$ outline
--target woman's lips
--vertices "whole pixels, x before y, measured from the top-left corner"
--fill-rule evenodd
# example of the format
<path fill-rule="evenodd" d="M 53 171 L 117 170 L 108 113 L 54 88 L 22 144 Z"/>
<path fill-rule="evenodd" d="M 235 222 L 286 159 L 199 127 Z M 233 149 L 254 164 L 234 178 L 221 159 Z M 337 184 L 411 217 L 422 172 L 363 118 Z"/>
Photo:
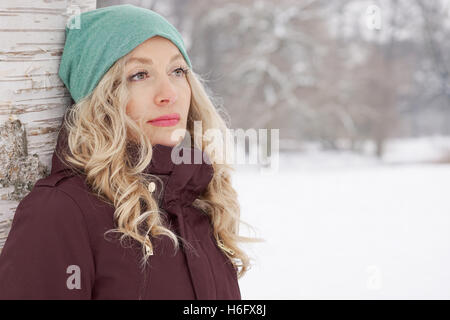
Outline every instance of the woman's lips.
<path fill-rule="evenodd" d="M 170 114 L 159 117 L 148 121 L 151 125 L 162 127 L 169 126 L 173 126 L 177 124 L 179 122 L 180 118 L 179 114 L 175 113 L 174 114 Z"/>

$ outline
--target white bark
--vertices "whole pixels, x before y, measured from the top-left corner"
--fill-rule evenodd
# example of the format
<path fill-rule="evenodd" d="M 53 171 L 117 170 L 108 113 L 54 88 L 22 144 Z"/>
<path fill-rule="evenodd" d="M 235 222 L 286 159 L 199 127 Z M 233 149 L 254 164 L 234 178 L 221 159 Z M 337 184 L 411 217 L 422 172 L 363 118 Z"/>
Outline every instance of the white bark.
<path fill-rule="evenodd" d="M 70 95 L 57 74 L 65 40 L 65 26 L 68 18 L 73 14 L 95 9 L 97 0 L 1 0 L 0 5 L 0 251 L 4 244 L 17 206 L 21 199 L 30 191 L 36 180 L 43 177 L 50 172 L 52 155 L 56 141 L 57 130 L 61 122 L 65 109 L 71 102 Z"/>

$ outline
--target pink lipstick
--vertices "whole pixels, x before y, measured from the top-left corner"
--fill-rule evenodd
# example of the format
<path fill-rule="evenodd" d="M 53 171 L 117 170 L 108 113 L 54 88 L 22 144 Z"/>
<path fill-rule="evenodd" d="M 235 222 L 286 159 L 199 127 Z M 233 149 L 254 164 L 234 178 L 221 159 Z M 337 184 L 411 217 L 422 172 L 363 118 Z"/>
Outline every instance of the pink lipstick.
<path fill-rule="evenodd" d="M 159 117 L 148 121 L 151 125 L 162 127 L 168 126 L 172 126 L 176 125 L 179 121 L 180 119 L 180 115 L 177 113 L 172 113 L 174 114 L 170 114 Z"/>

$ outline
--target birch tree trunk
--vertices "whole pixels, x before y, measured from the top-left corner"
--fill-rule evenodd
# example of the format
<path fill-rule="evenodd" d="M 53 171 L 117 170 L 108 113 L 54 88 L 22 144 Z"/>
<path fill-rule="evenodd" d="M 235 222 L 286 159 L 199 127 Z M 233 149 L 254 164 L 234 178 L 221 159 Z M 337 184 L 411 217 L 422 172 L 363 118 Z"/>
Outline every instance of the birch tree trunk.
<path fill-rule="evenodd" d="M 31 190 L 37 180 L 49 174 L 51 167 L 51 158 L 56 142 L 57 132 L 65 110 L 72 102 L 70 95 L 58 75 L 60 60 L 64 46 L 66 21 L 73 15 L 96 8 L 96 0 L 1 0 L 0 5 L 0 251 L 4 246 L 17 205 Z"/>

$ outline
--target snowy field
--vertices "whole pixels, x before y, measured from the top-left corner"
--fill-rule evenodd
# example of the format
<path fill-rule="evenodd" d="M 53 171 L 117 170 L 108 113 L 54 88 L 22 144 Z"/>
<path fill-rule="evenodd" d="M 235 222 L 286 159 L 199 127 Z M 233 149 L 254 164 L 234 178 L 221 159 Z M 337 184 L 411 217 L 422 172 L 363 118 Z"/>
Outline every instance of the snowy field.
<path fill-rule="evenodd" d="M 450 148 L 450 138 L 433 138 L 391 142 L 388 146 L 386 155 L 380 162 L 368 156 L 359 156 L 348 153 L 336 153 L 314 150 L 296 154 L 280 154 L 280 167 L 277 173 L 269 176 L 260 174 L 256 168 L 239 168 L 234 177 L 233 184 L 238 191 L 242 208 L 242 219 L 255 227 L 256 234 L 242 225 L 240 233 L 265 238 L 265 243 L 244 245 L 253 260 L 252 269 L 239 281 L 243 299 L 450 299 L 450 164 L 432 164 Z"/>

